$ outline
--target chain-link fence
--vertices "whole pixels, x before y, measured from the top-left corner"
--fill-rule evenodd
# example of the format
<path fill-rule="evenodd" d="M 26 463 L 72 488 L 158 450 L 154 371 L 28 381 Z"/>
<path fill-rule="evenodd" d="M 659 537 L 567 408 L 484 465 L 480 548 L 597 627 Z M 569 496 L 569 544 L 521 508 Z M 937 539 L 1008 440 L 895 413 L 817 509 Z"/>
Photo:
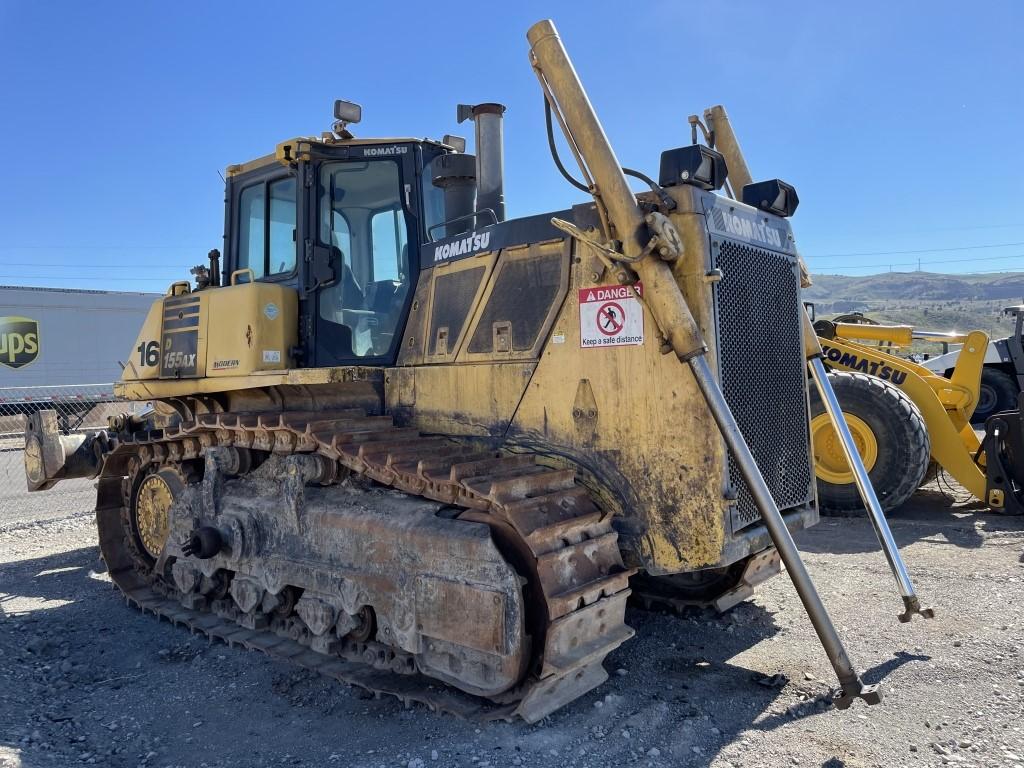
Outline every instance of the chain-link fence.
<path fill-rule="evenodd" d="M 0 530 L 31 521 L 60 518 L 91 510 L 95 505 L 95 480 L 81 479 L 63 481 L 50 490 L 31 493 L 27 492 L 23 463 L 24 434 L 27 417 L 40 410 L 51 409 L 56 411 L 59 429 L 66 435 L 105 428 L 109 416 L 122 412 L 138 410 L 142 404 L 115 401 L 111 384 L 9 388 L 0 388 Z"/>

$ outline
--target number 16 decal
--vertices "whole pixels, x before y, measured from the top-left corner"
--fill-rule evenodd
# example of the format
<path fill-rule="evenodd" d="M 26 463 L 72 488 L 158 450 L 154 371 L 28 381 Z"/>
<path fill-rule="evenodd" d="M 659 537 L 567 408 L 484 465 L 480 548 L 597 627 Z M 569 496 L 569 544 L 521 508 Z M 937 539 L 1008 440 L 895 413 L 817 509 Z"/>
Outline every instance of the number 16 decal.
<path fill-rule="evenodd" d="M 137 349 L 140 356 L 140 365 L 149 367 L 156 366 L 159 362 L 159 345 L 157 341 L 142 342 Z"/>

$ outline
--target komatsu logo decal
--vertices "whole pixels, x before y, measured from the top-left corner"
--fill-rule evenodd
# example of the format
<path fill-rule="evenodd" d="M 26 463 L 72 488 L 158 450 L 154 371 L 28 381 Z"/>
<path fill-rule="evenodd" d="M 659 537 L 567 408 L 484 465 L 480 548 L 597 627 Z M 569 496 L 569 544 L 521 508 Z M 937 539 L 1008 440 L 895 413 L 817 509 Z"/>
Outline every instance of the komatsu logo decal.
<path fill-rule="evenodd" d="M 836 366 L 876 376 L 884 380 L 890 381 L 896 385 L 901 385 L 906 379 L 907 373 L 877 362 L 858 357 L 857 355 L 842 351 L 836 348 L 822 344 L 822 350 L 825 358 Z"/>
<path fill-rule="evenodd" d="M 783 248 L 782 237 L 778 229 L 768 226 L 764 221 L 757 221 L 737 215 L 726 210 L 722 210 L 725 228 L 729 234 L 752 241 L 757 242 L 779 249 Z"/>
<path fill-rule="evenodd" d="M 458 240 L 434 247 L 434 262 L 442 261 L 455 256 L 470 254 L 487 249 L 490 241 L 490 232 L 472 233 Z"/>
<path fill-rule="evenodd" d="M 392 156 L 408 153 L 408 147 L 404 146 L 389 146 L 387 147 L 368 147 L 363 149 L 363 157 L 369 157 Z"/>
<path fill-rule="evenodd" d="M 0 363 L 15 370 L 31 363 L 37 358 L 39 349 L 39 332 L 37 320 L 16 316 L 0 317 Z"/>

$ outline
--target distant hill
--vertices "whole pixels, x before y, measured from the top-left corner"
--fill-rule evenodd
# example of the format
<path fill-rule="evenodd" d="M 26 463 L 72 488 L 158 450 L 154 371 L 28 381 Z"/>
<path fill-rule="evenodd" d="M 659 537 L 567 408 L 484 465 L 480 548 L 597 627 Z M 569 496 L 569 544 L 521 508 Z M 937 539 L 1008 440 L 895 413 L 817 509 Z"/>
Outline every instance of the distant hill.
<path fill-rule="evenodd" d="M 1015 304 L 1024 304 L 1024 273 L 976 274 L 955 275 L 924 272 L 894 272 L 867 276 L 854 276 L 819 274 L 812 275 L 813 285 L 803 291 L 803 300 L 814 302 L 817 316 L 827 318 L 839 313 L 859 311 L 882 323 L 905 324 L 928 330 L 984 330 L 994 338 L 1008 335 L 1012 330 L 1011 320 L 1002 314 L 1003 307 Z M 912 351 L 924 351 L 919 344 Z"/>
<path fill-rule="evenodd" d="M 1001 300 L 1011 303 L 1024 303 L 1024 273 L 957 275 L 923 272 L 894 272 L 867 276 L 854 276 L 819 274 L 813 275 L 814 286 L 804 291 L 805 300 L 816 301 L 952 300 L 956 301 Z"/>

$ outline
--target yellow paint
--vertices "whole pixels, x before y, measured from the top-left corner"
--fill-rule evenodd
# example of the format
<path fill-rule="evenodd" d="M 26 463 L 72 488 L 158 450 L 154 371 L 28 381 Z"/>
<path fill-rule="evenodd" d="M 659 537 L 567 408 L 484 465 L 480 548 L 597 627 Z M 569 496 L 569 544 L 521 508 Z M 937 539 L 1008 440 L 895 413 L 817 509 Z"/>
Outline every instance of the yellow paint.
<path fill-rule="evenodd" d="M 199 291 L 202 363 L 207 374 L 195 379 L 160 380 L 157 373 L 130 367 L 116 389 L 118 396 L 136 400 L 162 400 L 212 394 L 267 393 L 267 408 L 278 402 L 273 392 L 283 387 L 312 388 L 330 397 L 330 384 L 358 384 L 371 396 L 379 381 L 383 388 L 386 409 L 401 423 L 428 433 L 476 438 L 480 447 L 500 445 L 537 454 L 544 465 L 572 466 L 606 511 L 624 516 L 622 540 L 633 563 L 656 573 L 673 573 L 729 564 L 770 544 L 762 526 L 751 526 L 733 537 L 725 444 L 687 365 L 674 354 L 664 354 L 665 342 L 651 311 L 663 319 L 684 310 L 694 318 L 692 329 L 670 328 L 672 345 L 687 350 L 699 331 L 709 346 L 708 362 L 715 366 L 717 337 L 712 304 L 713 283 L 706 278 L 712 252 L 701 195 L 691 186 L 669 189 L 679 205 L 671 217 L 687 253 L 668 267 L 650 272 L 658 283 L 644 282 L 644 343 L 632 346 L 581 348 L 578 293 L 581 288 L 619 284 L 612 271 L 603 268 L 593 246 L 566 239 L 554 239 L 482 254 L 421 274 L 396 368 L 344 367 L 288 370 L 287 351 L 296 343 L 297 313 L 294 293 L 273 284 L 257 282 Z M 539 320 L 536 340 L 515 339 L 516 323 L 488 320 L 485 308 L 507 266 L 534 259 L 561 268 L 553 301 Z M 450 273 L 479 266 L 485 267 L 465 323 L 446 337 L 447 351 L 437 353 L 430 323 L 438 281 Z M 150 314 L 144 333 L 160 338 L 163 299 Z M 268 367 L 260 353 L 271 345 L 282 348 L 282 363 Z M 281 311 L 276 318 L 264 318 L 262 310 L 271 295 Z M 470 353 L 471 340 L 478 334 L 491 343 Z M 242 402 L 262 403 L 258 396 Z"/>
<path fill-rule="evenodd" d="M 580 340 L 578 289 L 598 284 L 614 284 L 609 274 L 591 283 L 591 248 L 577 245 L 567 298 L 553 325 L 564 335 L 564 342 L 547 344 L 513 421 L 512 433 L 533 442 L 568 446 L 594 468 L 597 482 L 628 487 L 625 511 L 645 527 L 639 546 L 642 565 L 656 572 L 678 572 L 717 564 L 722 560 L 730 526 L 726 487 L 726 453 L 719 433 L 687 366 L 672 355 L 662 353 L 658 330 L 649 308 L 644 308 L 645 344 L 582 350 Z M 702 214 L 692 207 L 689 188 L 675 188 L 680 210 L 671 217 L 685 244 L 687 256 L 674 264 L 674 276 L 705 339 L 713 346 L 712 286 L 703 278 L 710 249 Z M 582 377 L 588 379 L 598 414 L 591 423 L 574 415 L 574 405 Z M 708 361 L 716 359 L 713 347 Z"/>
<path fill-rule="evenodd" d="M 847 460 L 837 433 L 828 414 L 820 414 L 811 420 L 810 429 L 817 477 L 833 484 L 848 484 L 854 482 L 854 475 Z M 869 425 L 858 416 L 844 412 L 845 419 L 865 467 L 870 472 L 876 463 L 878 455 L 878 442 Z"/>
<path fill-rule="evenodd" d="M 205 304 L 209 319 L 207 326 L 207 369 L 211 377 L 230 377 L 272 371 L 285 371 L 291 366 L 290 350 L 297 345 L 298 314 L 297 293 L 292 289 L 271 283 L 253 282 L 198 293 L 209 297 Z M 237 361 L 237 366 L 224 366 Z"/>
<path fill-rule="evenodd" d="M 159 348 L 161 337 L 161 328 L 163 312 L 163 299 L 159 299 L 152 304 L 136 340 L 134 348 L 130 350 L 126 358 L 127 362 L 122 374 L 121 382 L 134 381 L 148 381 L 158 379 L 160 370 L 159 359 Z M 146 349 L 155 343 L 156 353 L 155 357 L 151 355 L 147 356 Z"/>
<path fill-rule="evenodd" d="M 984 461 L 980 466 L 973 460 L 981 444 L 969 422 L 979 397 L 981 369 L 989 337 L 982 332 L 974 331 L 967 335 L 967 342 L 959 357 L 951 379 L 946 379 L 917 364 L 888 353 L 878 347 L 868 346 L 843 338 L 821 339 L 827 353 L 834 348 L 840 356 L 826 354 L 825 363 L 833 369 L 869 373 L 874 363 L 876 373 L 887 367 L 892 372 L 886 377 L 913 401 L 922 414 L 930 437 L 932 458 L 977 498 L 985 499 L 985 480 Z M 857 329 L 880 327 L 855 325 Z"/>
<path fill-rule="evenodd" d="M 837 335 L 849 340 L 868 341 L 879 341 L 898 346 L 909 346 L 913 340 L 912 336 L 913 327 L 905 325 L 878 325 L 866 323 L 841 323 L 836 325 L 835 331 Z"/>
<path fill-rule="evenodd" d="M 164 296 L 152 305 L 122 375 L 119 396 L 148 399 L 194 392 L 244 388 L 235 382 L 225 387 L 212 384 L 203 377 L 242 379 L 251 375 L 287 371 L 292 362 L 289 352 L 297 345 L 297 293 L 291 288 L 264 282 L 251 282 L 190 293 Z M 181 334 L 188 334 L 198 329 L 198 361 L 196 377 L 183 390 L 180 381 L 168 380 L 160 382 L 160 358 Z M 197 328 L 165 329 L 164 322 L 182 322 L 193 316 L 198 306 Z M 198 299 L 198 305 L 178 306 L 167 305 L 167 300 L 189 296 Z M 127 385 L 141 382 L 152 382 L 144 387 Z M 262 383 L 249 386 L 266 386 Z"/>
<path fill-rule="evenodd" d="M 201 394 L 221 393 L 242 390 L 286 386 L 310 386 L 373 380 L 382 378 L 383 369 L 361 366 L 346 366 L 314 369 L 292 369 L 284 372 L 272 371 L 255 372 L 246 376 L 211 377 L 200 379 L 160 380 L 154 382 L 138 381 L 123 381 L 114 385 L 115 396 L 124 399 L 141 401 Z"/>
<path fill-rule="evenodd" d="M 415 406 L 416 425 L 425 432 L 440 434 L 484 436 L 500 434 L 507 428 L 536 366 L 535 362 L 506 362 L 498 363 L 451 365 L 429 365 L 389 371 L 384 375 L 388 402 L 399 406 Z M 399 399 L 398 386 L 411 387 L 413 395 Z"/>

